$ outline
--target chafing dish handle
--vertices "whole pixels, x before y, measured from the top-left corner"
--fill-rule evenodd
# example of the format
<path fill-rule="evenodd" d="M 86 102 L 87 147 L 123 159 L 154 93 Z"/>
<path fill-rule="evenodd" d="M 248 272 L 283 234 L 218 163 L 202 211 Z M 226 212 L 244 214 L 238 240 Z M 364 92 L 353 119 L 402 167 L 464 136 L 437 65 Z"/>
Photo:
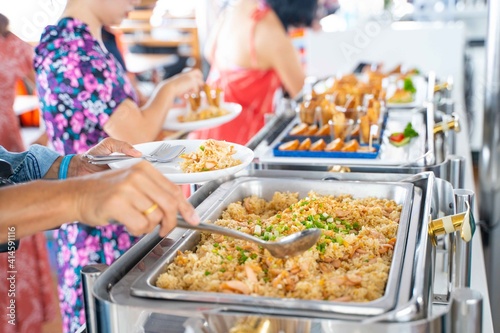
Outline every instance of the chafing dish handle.
<path fill-rule="evenodd" d="M 482 318 L 483 298 L 480 292 L 467 288 L 458 288 L 452 292 L 451 311 L 451 333 L 482 333 Z"/>
<path fill-rule="evenodd" d="M 454 192 L 456 204 L 456 209 L 457 213 L 465 212 L 471 210 L 471 216 L 469 220 L 463 222 L 470 222 L 464 224 L 461 229 L 461 237 L 455 237 L 455 244 L 453 281 L 453 285 L 455 288 L 470 287 L 471 283 L 471 271 L 472 245 L 470 241 L 467 241 L 469 233 L 471 238 L 475 228 L 475 222 L 473 217 L 474 197 L 474 192 L 469 190 L 457 189 Z"/>
<path fill-rule="evenodd" d="M 95 282 L 100 275 L 109 267 L 104 264 L 91 264 L 83 267 L 81 271 L 83 291 L 83 295 L 85 308 L 86 322 L 86 333 L 98 333 L 97 324 L 97 317 L 98 315 L 96 311 L 95 298 L 92 291 L 94 287 Z"/>
<path fill-rule="evenodd" d="M 436 219 L 431 221 L 428 226 L 428 233 L 434 246 L 438 245 L 437 244 L 437 237 L 443 235 L 450 234 L 460 230 L 460 238 L 466 242 L 470 242 L 474 233 L 476 229 L 474 216 L 470 208 L 468 201 L 463 201 L 467 208 L 466 212 L 461 213 Z M 461 191 L 467 191 L 466 189 Z"/>

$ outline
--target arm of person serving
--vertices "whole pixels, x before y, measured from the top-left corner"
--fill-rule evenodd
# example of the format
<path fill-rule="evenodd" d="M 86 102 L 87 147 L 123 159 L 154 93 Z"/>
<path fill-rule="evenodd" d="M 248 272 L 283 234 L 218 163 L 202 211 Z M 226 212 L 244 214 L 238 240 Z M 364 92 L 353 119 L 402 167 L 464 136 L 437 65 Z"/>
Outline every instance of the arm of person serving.
<path fill-rule="evenodd" d="M 55 228 L 69 221 L 79 221 L 93 226 L 104 225 L 116 221 L 125 225 L 131 234 L 140 235 L 151 231 L 160 224 L 160 236 L 164 236 L 177 224 L 177 211 L 190 223 L 197 224 L 199 220 L 194 209 L 183 196 L 179 187 L 169 181 L 148 162 L 143 161 L 127 169 L 101 171 L 108 167 L 96 166 L 87 163 L 82 155 L 75 155 L 68 163 L 67 175 L 70 179 L 62 180 L 46 180 L 60 173 L 64 163 L 60 156 L 56 158 L 42 179 L 0 188 L 0 243 L 4 243 L 12 237 L 18 239 L 40 231 Z M 102 154 L 117 151 L 135 156 L 141 154 L 128 144 L 111 139 L 107 139 L 87 153 Z M 0 156 L 6 157 L 5 153 Z"/>

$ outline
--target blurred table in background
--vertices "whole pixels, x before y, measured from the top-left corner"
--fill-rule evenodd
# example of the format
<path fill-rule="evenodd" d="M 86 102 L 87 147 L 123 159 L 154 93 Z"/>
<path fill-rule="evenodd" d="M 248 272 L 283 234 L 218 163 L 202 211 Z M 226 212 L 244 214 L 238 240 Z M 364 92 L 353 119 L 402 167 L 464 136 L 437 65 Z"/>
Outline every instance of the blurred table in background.
<path fill-rule="evenodd" d="M 28 112 L 39 107 L 39 101 L 37 96 L 27 95 L 19 95 L 17 96 L 16 96 L 13 108 L 16 115 L 20 115 L 26 112 Z"/>
<path fill-rule="evenodd" d="M 132 73 L 137 74 L 143 73 L 147 71 L 153 70 L 176 63 L 178 60 L 178 56 L 173 54 L 149 54 L 127 53 L 124 58 L 128 71 Z"/>
<path fill-rule="evenodd" d="M 129 46 L 136 45 L 155 48 L 175 48 L 179 47 L 179 55 L 191 57 L 194 61 L 192 67 L 201 68 L 201 60 L 200 43 L 196 21 L 193 16 L 183 17 L 175 17 L 161 10 L 145 9 L 130 12 L 128 18 L 122 21 L 121 25 L 112 28 L 120 31 L 124 34 L 123 41 Z"/>

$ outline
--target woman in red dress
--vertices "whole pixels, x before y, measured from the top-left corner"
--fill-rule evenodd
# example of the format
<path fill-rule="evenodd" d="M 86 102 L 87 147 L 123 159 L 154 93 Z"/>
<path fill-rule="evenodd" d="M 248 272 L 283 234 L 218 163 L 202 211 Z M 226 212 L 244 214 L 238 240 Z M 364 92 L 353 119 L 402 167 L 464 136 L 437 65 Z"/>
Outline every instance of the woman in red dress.
<path fill-rule="evenodd" d="M 257 133 L 264 124 L 264 115 L 273 112 L 273 97 L 281 86 L 290 96 L 295 97 L 303 87 L 305 75 L 298 54 L 287 33 L 288 27 L 311 26 L 316 14 L 317 0 L 237 0 L 226 8 L 215 25 L 207 42 L 205 55 L 211 66 L 207 82 L 213 88 L 221 88 L 224 92 L 225 101 L 242 104 L 243 112 L 234 120 L 217 128 L 191 133 L 192 138 L 210 138 L 224 140 L 245 145 L 251 137 Z"/>

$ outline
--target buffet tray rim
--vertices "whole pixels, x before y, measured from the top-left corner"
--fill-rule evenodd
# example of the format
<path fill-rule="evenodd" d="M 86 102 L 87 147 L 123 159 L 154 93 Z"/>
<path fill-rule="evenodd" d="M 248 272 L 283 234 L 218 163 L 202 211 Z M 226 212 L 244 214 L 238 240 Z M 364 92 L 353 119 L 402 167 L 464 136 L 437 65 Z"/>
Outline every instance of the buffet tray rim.
<path fill-rule="evenodd" d="M 402 275 L 403 261 L 407 251 L 416 250 L 406 248 L 406 238 L 409 237 L 408 232 L 412 208 L 414 185 L 409 182 L 347 180 L 331 182 L 323 180 L 297 179 L 291 179 L 294 183 L 351 184 L 355 186 L 369 185 L 401 188 L 405 195 L 397 237 L 404 236 L 404 242 L 398 241 L 394 250 L 390 271 L 386 287 L 386 293 L 378 299 L 370 302 L 351 302 L 345 303 L 341 302 L 270 297 L 181 290 L 167 290 L 155 286 L 154 282 L 159 274 L 163 272 L 167 264 L 175 257 L 175 253 L 185 242 L 193 237 L 199 237 L 200 232 L 187 230 L 157 262 L 150 270 L 140 275 L 133 283 L 130 290 L 132 296 L 147 298 L 199 302 L 212 302 L 229 306 L 246 306 L 250 305 L 295 310 L 314 310 L 341 314 L 370 316 L 379 315 L 389 311 L 396 307 L 395 301 L 398 296 L 399 280 Z M 221 210 L 220 206 L 224 204 L 224 198 L 229 197 L 232 192 L 237 190 L 241 184 L 258 181 L 273 182 L 283 182 L 283 178 L 263 178 L 251 176 L 243 176 L 223 183 L 203 201 L 204 210 L 200 214 L 203 220 L 207 219 L 217 209 Z M 319 191 L 310 186 L 309 190 Z M 213 201 L 208 205 L 206 201 Z"/>

